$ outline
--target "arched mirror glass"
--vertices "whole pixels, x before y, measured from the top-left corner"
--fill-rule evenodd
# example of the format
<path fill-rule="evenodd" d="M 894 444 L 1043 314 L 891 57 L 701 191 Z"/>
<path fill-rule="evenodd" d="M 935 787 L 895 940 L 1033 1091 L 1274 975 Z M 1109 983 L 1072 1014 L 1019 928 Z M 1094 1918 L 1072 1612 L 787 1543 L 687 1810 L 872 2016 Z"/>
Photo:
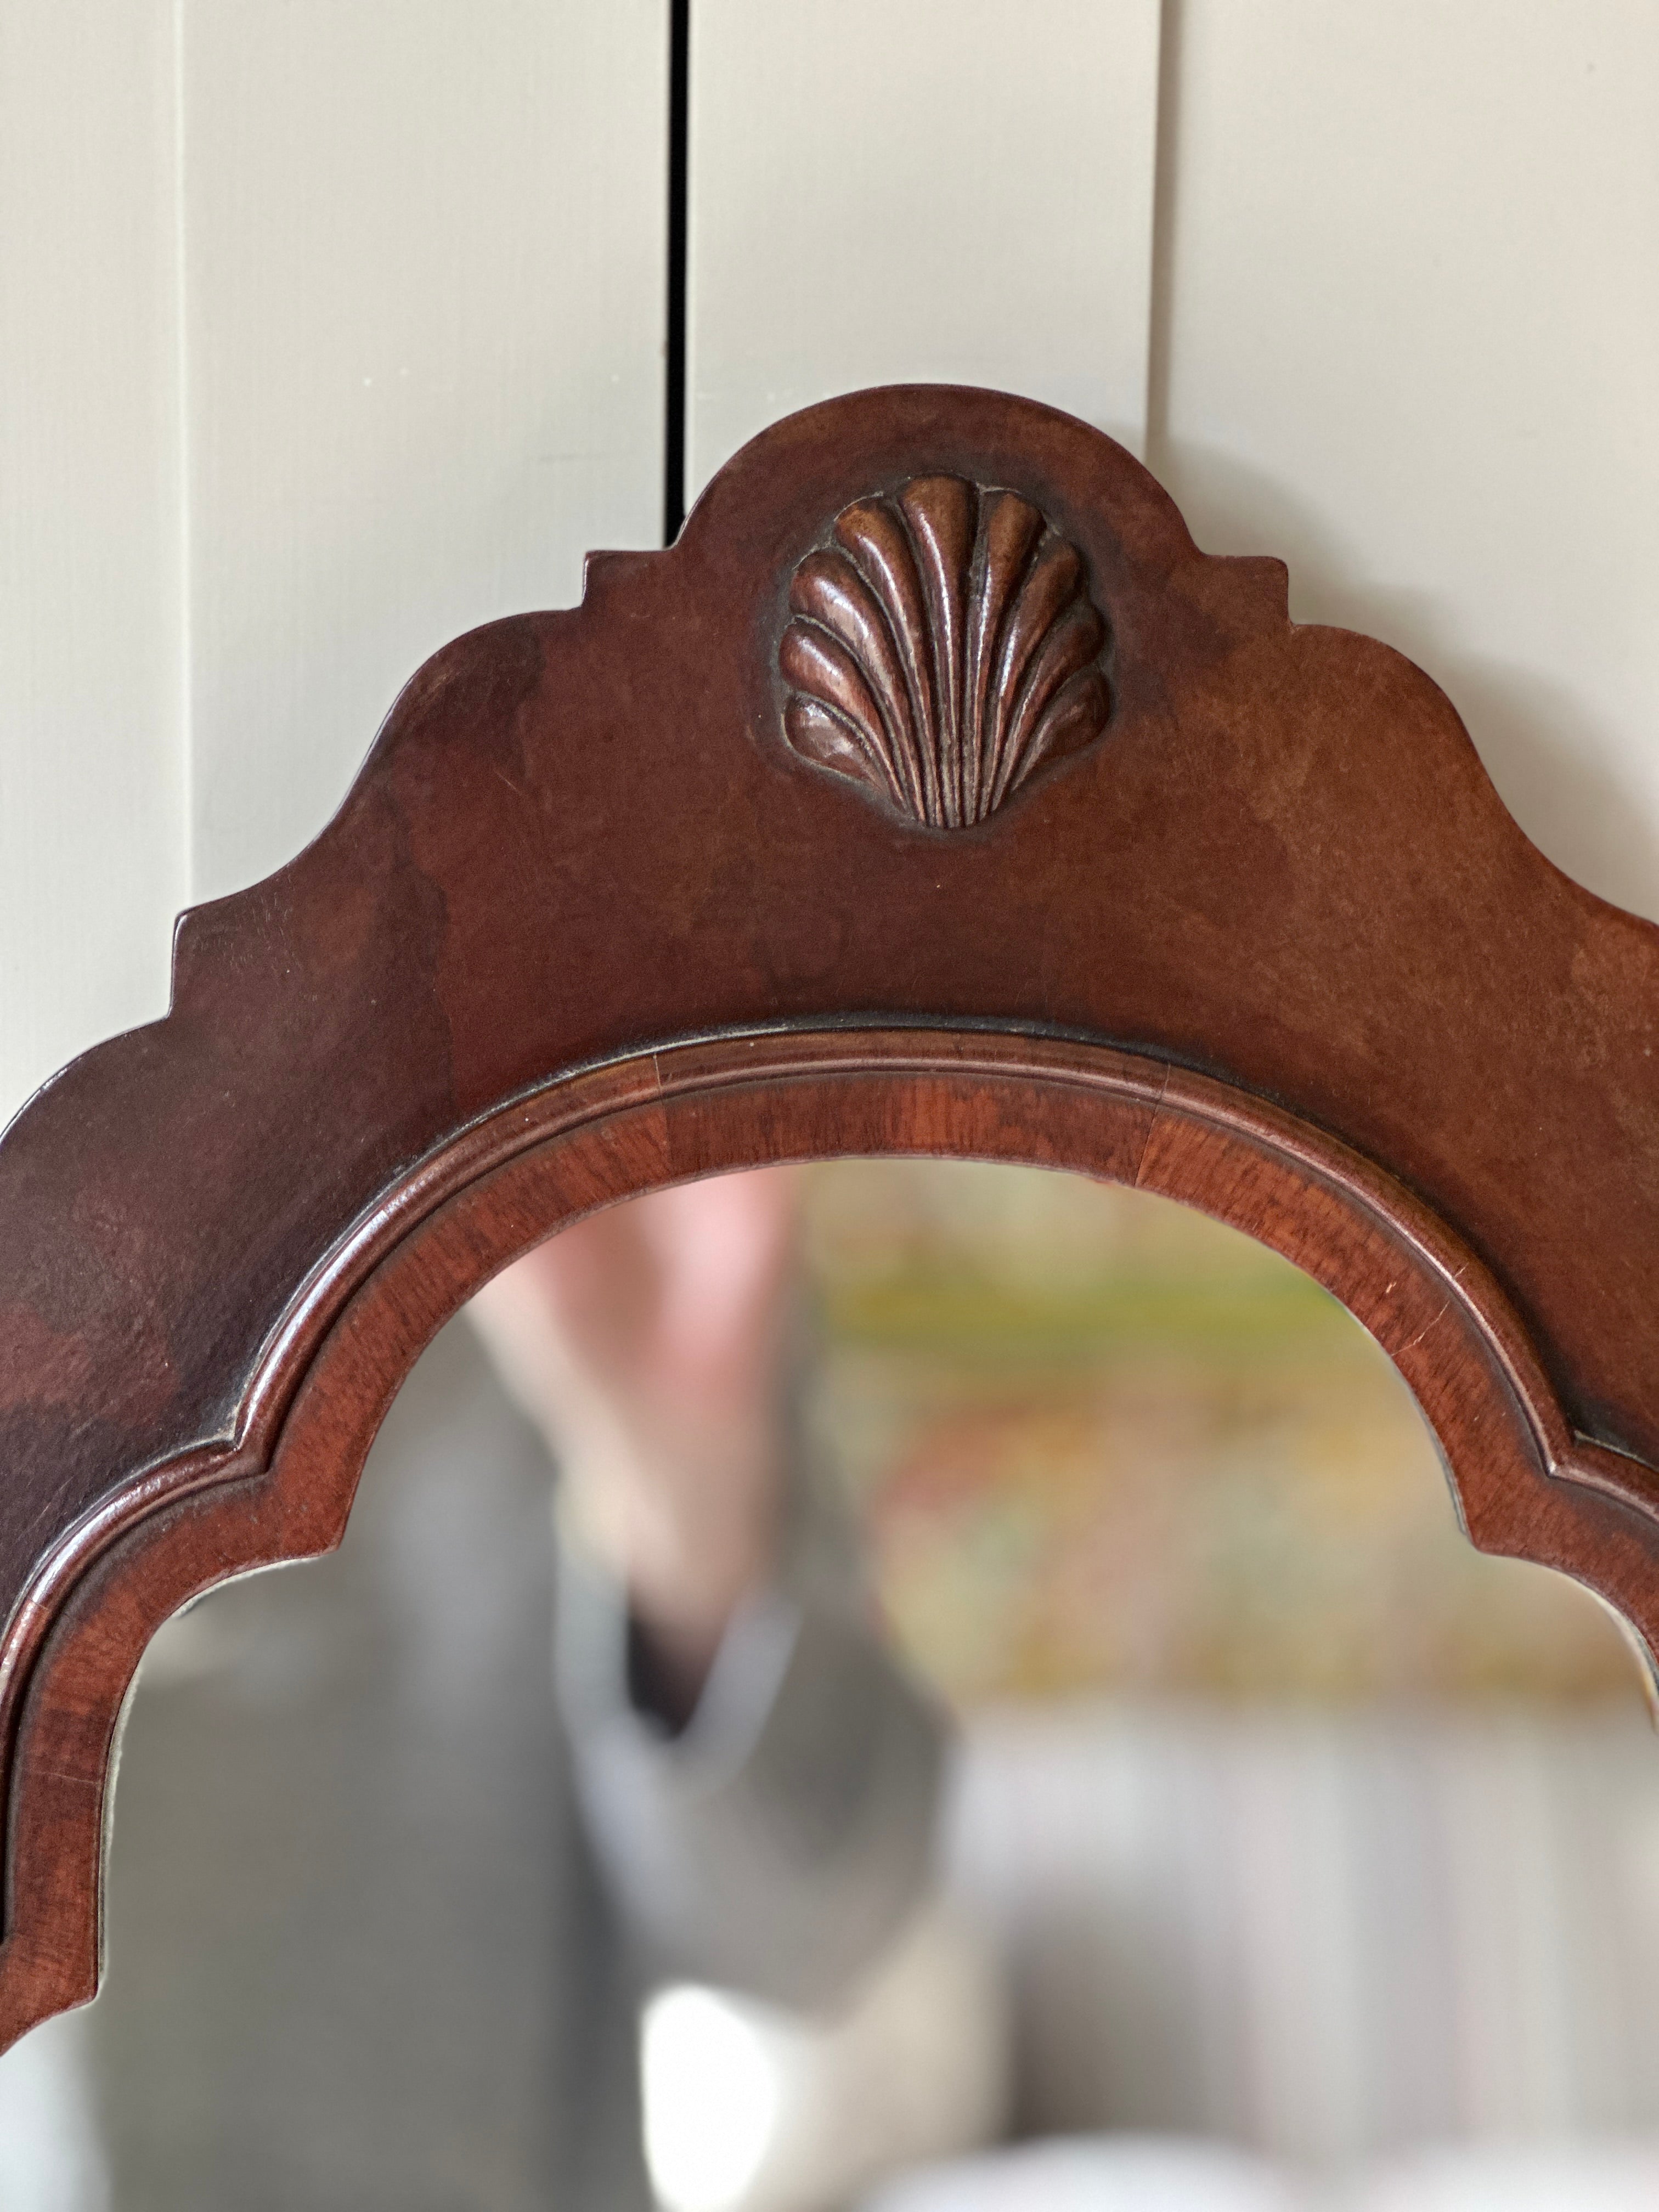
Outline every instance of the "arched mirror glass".
<path fill-rule="evenodd" d="M 1590 2137 L 1606 2187 L 1659 2188 L 1633 2137 L 1659 2120 L 1659 1771 L 1632 1656 L 1609 1613 L 1562 1577 L 1475 1554 L 1460 1534 L 1433 1440 L 1395 1370 L 1345 1311 L 1286 1261 L 1170 1200 L 1035 1170 L 933 1161 L 840 1161 L 782 1177 L 785 1244 L 750 1218 L 699 1215 L 706 1260 L 678 1279 L 656 1351 L 671 1363 L 719 1356 L 732 1244 L 773 1382 L 781 1499 L 759 1518 L 772 1567 L 711 1638 L 695 1606 L 660 1633 L 629 1626 L 605 1571 L 618 1518 L 672 1585 L 675 1536 L 616 1475 L 640 1437 L 686 1464 L 755 1441 L 672 1383 L 630 1429 L 592 1407 L 554 1538 L 552 1466 L 510 1328 L 492 1327 L 518 1405 L 465 1316 L 440 1335 L 392 1408 L 338 1554 L 214 1593 L 155 1639 L 130 1709 L 110 1860 L 108 1984 L 93 2008 L 37 2031 L 0 2065 L 0 2202 L 88 2211 L 662 2206 L 664 2212 L 1003 2212 L 1003 2207 L 1311 2207 L 1336 2176 L 1362 2204 L 1462 2204 L 1544 2142 Z M 574 1287 L 623 1337 L 662 1322 L 640 1255 L 611 1250 Z"/>

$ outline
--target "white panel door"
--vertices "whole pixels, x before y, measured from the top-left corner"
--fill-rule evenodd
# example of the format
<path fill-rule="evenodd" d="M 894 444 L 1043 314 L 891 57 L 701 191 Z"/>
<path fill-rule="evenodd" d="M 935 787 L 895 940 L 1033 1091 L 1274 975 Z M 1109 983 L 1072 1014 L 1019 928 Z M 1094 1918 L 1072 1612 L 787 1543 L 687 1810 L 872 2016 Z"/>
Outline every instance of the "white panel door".
<path fill-rule="evenodd" d="M 0 1121 L 52 1069 L 99 1037 L 165 1010 L 171 921 L 180 905 L 251 882 L 291 856 L 335 808 L 402 681 L 453 633 L 503 612 L 574 600 L 588 547 L 656 544 L 661 522 L 668 35 L 666 0 L 0 0 Z"/>
<path fill-rule="evenodd" d="M 184 147 L 193 896 L 212 896 L 268 873 L 319 829 L 341 798 L 398 687 L 452 635 L 502 613 L 575 601 L 586 549 L 659 543 L 661 524 L 668 33 L 664 0 L 184 0 Z"/>
<path fill-rule="evenodd" d="M 165 1010 L 172 918 L 187 892 L 180 678 L 174 86 L 171 0 L 5 0 L 0 6 L 0 1124 L 59 1065 L 99 1036 L 149 1019 Z"/>
<path fill-rule="evenodd" d="M 1378 634 L 1425 665 L 1453 696 L 1508 804 L 1544 851 L 1605 896 L 1659 917 L 1659 9 L 1649 0 L 1517 7 L 1510 0 L 1413 0 L 1334 7 L 1328 0 L 1181 0 L 1172 131 L 1166 386 L 1155 392 L 1151 459 L 1212 550 L 1278 552 L 1291 562 L 1293 611 Z"/>
<path fill-rule="evenodd" d="M 1159 25 L 1158 0 L 843 0 L 833 6 L 781 6 L 774 0 L 694 0 L 690 42 L 688 479 L 694 493 L 738 446 L 775 418 L 830 394 L 883 382 L 928 379 L 1000 386 L 1068 408 L 1139 449 L 1145 428 Z"/>

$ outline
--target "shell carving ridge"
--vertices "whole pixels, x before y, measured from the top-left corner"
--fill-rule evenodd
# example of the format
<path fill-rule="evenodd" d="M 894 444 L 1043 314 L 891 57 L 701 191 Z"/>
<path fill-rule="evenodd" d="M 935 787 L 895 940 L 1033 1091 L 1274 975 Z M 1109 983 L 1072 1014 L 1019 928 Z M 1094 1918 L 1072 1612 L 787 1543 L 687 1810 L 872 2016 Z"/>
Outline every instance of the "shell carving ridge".
<path fill-rule="evenodd" d="M 981 823 L 1039 772 L 1083 750 L 1103 732 L 1111 706 L 1103 659 L 1109 632 L 1091 594 L 1084 556 L 1030 501 L 1010 490 L 934 474 L 854 503 L 838 515 L 828 542 L 805 556 L 793 574 L 778 661 L 787 689 L 784 735 L 798 755 L 861 785 L 890 809 L 928 827 L 957 830 Z"/>

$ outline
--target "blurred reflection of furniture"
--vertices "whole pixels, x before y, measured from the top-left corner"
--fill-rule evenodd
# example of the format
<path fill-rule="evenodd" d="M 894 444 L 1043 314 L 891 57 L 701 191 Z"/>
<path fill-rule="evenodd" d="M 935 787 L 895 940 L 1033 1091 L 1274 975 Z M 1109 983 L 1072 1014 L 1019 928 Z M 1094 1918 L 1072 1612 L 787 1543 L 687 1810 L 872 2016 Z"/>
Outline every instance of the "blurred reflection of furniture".
<path fill-rule="evenodd" d="M 1348 2162 L 1425 2142 L 1659 2130 L 1659 1775 L 1650 1730 L 1639 1709 L 1388 1713 L 1101 1706 L 988 1717 L 974 1726 L 951 1835 L 957 1882 L 995 1927 L 1012 1988 L 1018 2075 L 1017 2124 L 1024 2133 L 1128 2129 L 1221 2136 L 1294 2161 Z"/>
<path fill-rule="evenodd" d="M 1122 1700 L 1008 1709 L 970 1719 L 946 1837 L 957 1955 L 947 1917 L 890 1963 L 860 2012 L 815 2031 L 702 1992 L 702 2010 L 647 2045 L 647 2104 L 699 2112 L 658 2173 L 669 2212 L 827 2212 L 918 2142 L 969 2151 L 995 2116 L 985 2054 L 1005 2034 L 1012 2051 L 1011 2148 L 914 2168 L 875 2186 L 872 2212 L 1401 2212 L 1523 2205 L 1545 2212 L 1644 2212 L 1659 2199 L 1659 1784 L 1650 1726 L 1637 1705 L 1342 1709 Z M 1002 1972 L 987 1977 L 963 1930 L 975 1930 Z"/>

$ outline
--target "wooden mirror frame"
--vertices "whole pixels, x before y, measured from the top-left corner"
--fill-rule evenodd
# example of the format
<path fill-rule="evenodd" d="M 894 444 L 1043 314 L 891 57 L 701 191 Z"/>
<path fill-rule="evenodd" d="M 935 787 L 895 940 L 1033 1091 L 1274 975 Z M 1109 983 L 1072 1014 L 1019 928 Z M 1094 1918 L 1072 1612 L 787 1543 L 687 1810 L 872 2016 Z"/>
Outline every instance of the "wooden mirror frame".
<path fill-rule="evenodd" d="M 404 689 L 340 811 L 315 842 L 267 881 L 180 918 L 167 1018 L 88 1052 L 39 1093 L 0 1140 L 0 1732 L 7 1814 L 0 2039 L 94 1993 L 103 1838 L 121 1706 L 149 1638 L 187 1599 L 238 1572 L 337 1544 L 367 1448 L 399 1383 L 439 1326 L 498 1267 L 584 1210 L 678 1179 L 783 1158 L 913 1152 L 1036 1162 L 1164 1192 L 1273 1246 L 1340 1297 L 1395 1359 L 1440 1443 L 1463 1525 L 1478 1547 L 1565 1569 L 1659 1644 L 1659 930 L 1596 899 L 1548 863 L 1509 817 L 1446 697 L 1399 653 L 1352 633 L 1290 623 L 1281 563 L 1204 556 L 1152 476 L 1109 439 L 1042 406 L 982 391 L 912 386 L 838 398 L 769 428 L 720 471 L 668 552 L 592 556 L 580 608 L 502 620 L 449 644 Z"/>

